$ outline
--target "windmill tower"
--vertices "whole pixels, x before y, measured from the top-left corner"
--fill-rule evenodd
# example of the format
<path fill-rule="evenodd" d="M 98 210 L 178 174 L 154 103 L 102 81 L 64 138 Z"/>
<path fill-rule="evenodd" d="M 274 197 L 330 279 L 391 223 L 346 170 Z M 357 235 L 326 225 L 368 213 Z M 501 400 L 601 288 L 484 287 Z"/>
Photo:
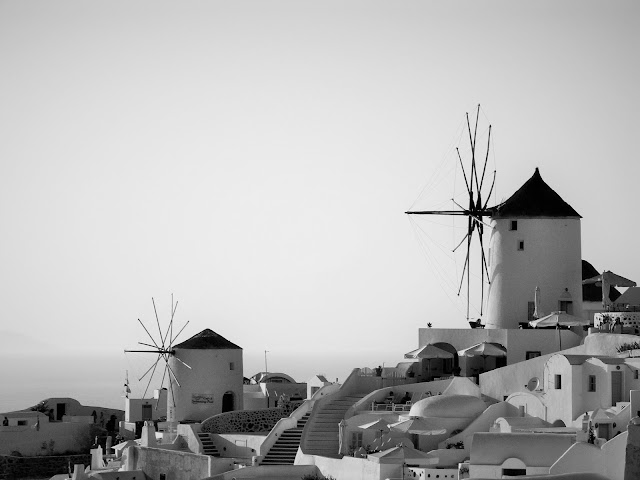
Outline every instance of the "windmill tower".
<path fill-rule="evenodd" d="M 578 317 L 582 316 L 581 216 L 550 187 L 544 182 L 537 167 L 535 173 L 522 187 L 503 203 L 491 208 L 491 234 L 489 242 L 489 285 L 486 322 L 488 328 L 519 328 L 519 324 L 530 320 L 536 287 L 540 288 L 542 298 L 540 308 L 545 313 L 562 310 Z"/>
<path fill-rule="evenodd" d="M 206 329 L 189 339 L 173 347 L 173 355 L 169 357 L 169 366 L 174 374 L 170 378 L 174 397 L 167 399 L 168 421 L 196 420 L 201 421 L 211 416 L 228 411 L 243 409 L 243 363 L 242 348 L 209 329 Z"/>

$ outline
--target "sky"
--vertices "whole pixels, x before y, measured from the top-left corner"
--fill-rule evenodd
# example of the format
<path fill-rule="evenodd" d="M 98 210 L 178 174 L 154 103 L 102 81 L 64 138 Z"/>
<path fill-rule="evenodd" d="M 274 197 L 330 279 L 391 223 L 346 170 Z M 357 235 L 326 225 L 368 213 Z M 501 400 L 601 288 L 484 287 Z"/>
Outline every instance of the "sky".
<path fill-rule="evenodd" d="M 497 171 L 493 196 L 497 204 L 518 189 L 538 167 L 544 180 L 582 215 L 582 256 L 600 271 L 607 269 L 632 279 L 640 280 L 640 257 L 634 253 L 639 232 L 635 216 L 640 169 L 636 145 L 640 111 L 639 4 L 633 1 L 264 1 L 78 1 L 0 0 L 0 384 L 0 411 L 29 407 L 46 397 L 71 396 L 84 404 L 123 408 L 122 385 L 127 371 L 134 396 L 142 396 L 147 382 L 137 380 L 155 360 L 152 354 L 124 354 L 149 339 L 138 319 L 155 333 L 154 297 L 163 329 L 169 324 L 172 296 L 178 303 L 173 325 L 184 330 L 177 343 L 208 327 L 243 348 L 245 377 L 265 370 L 281 371 L 303 382 L 319 372 L 342 382 L 354 367 L 394 365 L 418 345 L 418 328 L 467 328 L 464 301 L 456 295 L 460 264 L 446 267 L 444 241 L 457 243 L 462 236 L 449 221 L 409 220 L 405 210 L 443 205 L 464 190 L 452 146 L 464 147 L 465 112 L 474 113 L 480 103 L 479 136 L 486 139 L 486 125 L 492 125 L 488 171 Z"/>

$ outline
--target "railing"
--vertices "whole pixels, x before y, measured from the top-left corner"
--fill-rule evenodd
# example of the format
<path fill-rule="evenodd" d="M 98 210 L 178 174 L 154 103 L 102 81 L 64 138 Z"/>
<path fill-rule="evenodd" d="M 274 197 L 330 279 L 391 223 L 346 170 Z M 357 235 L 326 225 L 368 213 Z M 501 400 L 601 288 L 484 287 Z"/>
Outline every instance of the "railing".
<path fill-rule="evenodd" d="M 410 411 L 413 402 L 399 403 L 382 403 L 372 402 L 371 407 L 371 411 L 399 412 Z"/>

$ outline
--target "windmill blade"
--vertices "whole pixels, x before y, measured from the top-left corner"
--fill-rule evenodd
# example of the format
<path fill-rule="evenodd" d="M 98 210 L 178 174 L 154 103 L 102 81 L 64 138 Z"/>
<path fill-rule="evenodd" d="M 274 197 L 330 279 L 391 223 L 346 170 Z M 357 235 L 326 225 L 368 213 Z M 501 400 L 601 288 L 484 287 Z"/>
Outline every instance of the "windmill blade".
<path fill-rule="evenodd" d="M 171 376 L 173 376 L 174 379 L 176 383 L 180 388 L 181 386 L 181 385 L 178 380 L 175 374 L 175 373 L 168 362 L 168 360 L 167 359 L 166 364 L 167 366 Z"/>
<path fill-rule="evenodd" d="M 475 182 L 476 186 L 476 190 L 478 190 L 478 185 L 477 172 L 475 166 L 475 153 L 476 141 L 477 129 L 479 113 L 479 106 L 478 104 L 477 115 L 474 130 L 473 136 L 472 138 L 468 112 L 466 115 L 470 143 L 471 147 L 471 151 L 472 159 L 471 158 L 472 165 L 471 169 L 470 182 Z M 472 190 L 470 192 L 472 195 Z"/>
<path fill-rule="evenodd" d="M 153 348 L 156 348 L 156 346 L 142 342 L 138 342 L 138 344 L 146 346 Z M 159 352 L 163 350 L 158 347 L 156 351 L 157 351 Z"/>
<path fill-rule="evenodd" d="M 176 336 L 172 338 L 169 344 L 171 346 L 172 346 L 184 329 L 189 323 L 189 321 L 187 321 L 183 327 L 181 329 Z"/>
<path fill-rule="evenodd" d="M 456 252 L 457 250 L 469 236 L 469 233 L 467 233 L 459 243 L 452 251 L 452 252 Z"/>
<path fill-rule="evenodd" d="M 185 366 L 190 369 L 192 369 L 193 368 L 179 358 L 177 356 L 173 355 L 174 359 L 175 359 L 181 363 Z"/>
<path fill-rule="evenodd" d="M 138 318 L 139 323 L 140 323 L 147 334 L 151 340 L 154 344 L 155 347 L 159 349 L 161 348 L 155 341 L 153 337 L 148 330 L 144 325 L 140 319 Z"/>
<path fill-rule="evenodd" d="M 173 324 L 175 313 L 177 309 L 178 302 L 176 300 L 175 306 L 174 308 L 173 299 L 173 293 L 172 295 L 172 300 L 171 315 L 169 324 L 167 328 L 167 330 L 163 339 L 163 344 L 165 343 L 167 338 L 171 338 L 169 334 L 173 331 Z"/>
<path fill-rule="evenodd" d="M 154 365 L 153 370 L 153 371 L 151 374 L 143 395 L 143 398 L 145 398 L 149 387 L 153 378 L 158 362 L 161 356 L 162 355 L 159 355 L 157 360 Z"/>
<path fill-rule="evenodd" d="M 469 263 L 470 247 L 470 237 L 468 237 L 468 248 L 463 269 L 460 283 L 458 291 L 459 296 L 461 291 L 465 273 L 467 271 L 468 261 Z M 467 274 L 468 276 L 468 271 Z"/>
<path fill-rule="evenodd" d="M 491 281 L 489 277 L 488 265 L 486 259 L 486 257 L 484 251 L 484 245 L 482 237 L 480 237 L 480 241 L 482 261 L 482 265 L 486 274 L 488 283 L 489 283 L 490 285 Z"/>
<path fill-rule="evenodd" d="M 467 215 L 466 209 L 461 211 L 453 210 L 454 211 L 439 210 L 417 211 L 406 211 L 405 214 L 412 215 L 443 215 L 447 216 L 456 215 Z"/>
<path fill-rule="evenodd" d="M 159 320 L 155 303 L 154 299 L 152 296 L 152 301 L 154 309 L 156 319 L 159 333 L 159 337 L 161 341 L 162 339 L 162 334 Z M 164 341 L 162 341 L 162 347 L 164 350 Z"/>
<path fill-rule="evenodd" d="M 470 190 L 469 182 L 467 180 L 466 171 L 465 173 L 464 165 L 461 158 L 460 153 L 458 148 L 456 146 L 456 150 L 460 163 L 464 179 L 467 190 L 467 191 L 471 191 Z"/>
<path fill-rule="evenodd" d="M 170 381 L 169 383 L 169 391 L 171 396 L 172 402 L 172 406 L 175 410 L 176 405 L 174 392 L 172 383 Z M 175 411 L 174 414 L 175 416 Z M 168 367 L 168 364 L 167 365 Z M 170 370 L 170 367 L 169 368 Z M 177 383 L 177 380 L 176 381 Z"/>
<path fill-rule="evenodd" d="M 493 174 L 493 179 L 489 193 L 487 196 L 487 197 L 486 201 L 483 207 L 483 211 L 487 206 L 490 199 L 491 194 L 492 194 L 495 183 L 496 177 L 496 172 L 494 169 Z"/>
<path fill-rule="evenodd" d="M 155 369 L 155 368 L 159 361 L 161 357 L 161 354 L 158 354 L 158 358 L 157 358 L 155 363 L 138 379 L 138 381 L 142 381 L 147 374 L 153 369 Z"/>
<path fill-rule="evenodd" d="M 486 156 L 484 164 L 483 169 L 480 185 L 480 190 L 482 187 L 484 182 L 484 178 L 489 155 L 490 147 L 491 129 L 491 125 L 489 125 L 488 132 L 488 136 L 487 147 Z"/>

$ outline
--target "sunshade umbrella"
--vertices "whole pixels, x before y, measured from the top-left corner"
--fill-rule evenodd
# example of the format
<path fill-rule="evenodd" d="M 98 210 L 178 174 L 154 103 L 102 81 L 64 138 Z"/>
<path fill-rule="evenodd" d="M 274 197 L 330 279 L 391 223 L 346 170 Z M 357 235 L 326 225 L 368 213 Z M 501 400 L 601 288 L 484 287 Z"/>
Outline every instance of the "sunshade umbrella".
<path fill-rule="evenodd" d="M 536 320 L 528 322 L 529 324 L 535 328 L 550 327 L 555 327 L 558 329 L 559 341 L 559 347 L 561 351 L 561 344 L 560 327 L 565 326 L 569 327 L 574 326 L 580 326 L 591 325 L 589 320 L 574 316 L 562 311 L 557 311 Z"/>
<path fill-rule="evenodd" d="M 534 312 L 533 314 L 534 318 L 538 319 L 542 316 L 541 305 L 541 292 L 539 286 L 536 286 L 534 296 Z"/>
<path fill-rule="evenodd" d="M 424 358 L 430 359 L 434 358 L 447 359 L 453 358 L 454 354 L 429 343 L 428 345 L 424 346 L 412 351 L 405 354 L 404 357 L 407 358 L 421 359 Z"/>
<path fill-rule="evenodd" d="M 400 432 L 423 435 L 438 435 L 446 433 L 446 429 L 434 429 L 428 422 L 421 418 L 413 418 L 388 425 L 390 429 Z"/>
<path fill-rule="evenodd" d="M 359 426 L 362 430 L 374 430 L 380 432 L 381 437 L 383 431 L 388 431 L 389 424 L 390 423 L 386 420 L 382 418 L 375 421 Z"/>
<path fill-rule="evenodd" d="M 536 320 L 530 321 L 529 324 L 535 328 L 565 326 L 569 327 L 574 326 L 580 326 L 591 325 L 589 320 L 571 315 L 563 311 L 557 311 Z"/>
<path fill-rule="evenodd" d="M 611 305 L 611 301 L 609 297 L 610 286 L 619 287 L 635 287 L 637 284 L 633 281 L 616 274 L 610 271 L 605 271 L 601 274 L 582 281 L 583 284 L 588 284 L 595 283 L 596 285 L 600 284 L 602 291 L 603 306 L 606 307 Z"/>
<path fill-rule="evenodd" d="M 421 459 L 424 461 L 429 458 L 426 453 L 411 447 L 403 444 L 403 445 L 391 448 L 387 450 L 369 455 L 369 458 L 374 459 L 379 462 L 382 460 L 402 460 L 406 461 L 410 459 L 413 460 L 417 460 Z"/>
<path fill-rule="evenodd" d="M 390 423 L 386 420 L 383 417 L 372 422 L 361 425 L 358 427 L 364 430 L 372 430 L 383 431 L 387 430 Z"/>
<path fill-rule="evenodd" d="M 458 351 L 458 356 L 472 357 L 481 356 L 483 359 L 483 369 L 485 368 L 486 358 L 487 356 L 500 357 L 506 357 L 507 353 L 505 348 L 499 345 L 493 343 L 487 342 L 482 342 L 471 347 Z"/>
<path fill-rule="evenodd" d="M 426 359 L 428 363 L 428 377 L 430 377 L 430 367 L 432 359 L 450 359 L 454 358 L 454 354 L 431 344 L 429 344 L 409 352 L 405 354 L 405 358 L 422 359 Z"/>
<path fill-rule="evenodd" d="M 345 428 L 347 424 L 345 420 L 343 419 L 338 423 L 339 429 L 339 454 L 345 455 L 347 452 L 343 451 L 345 446 L 346 442 L 344 440 Z"/>

